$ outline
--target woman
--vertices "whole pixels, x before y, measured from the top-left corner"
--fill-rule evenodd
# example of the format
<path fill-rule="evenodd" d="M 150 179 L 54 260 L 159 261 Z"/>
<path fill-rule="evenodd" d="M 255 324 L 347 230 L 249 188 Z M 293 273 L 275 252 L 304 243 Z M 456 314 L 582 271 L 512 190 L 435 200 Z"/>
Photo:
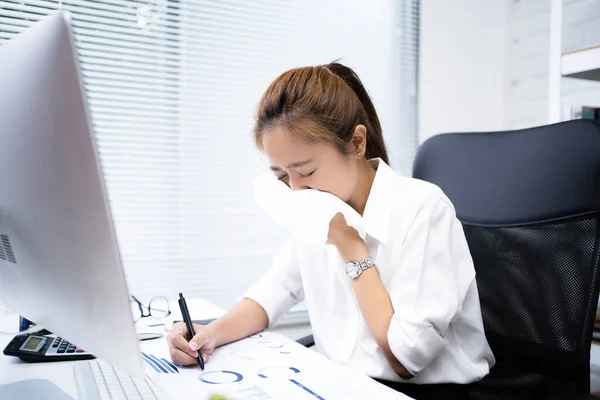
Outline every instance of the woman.
<path fill-rule="evenodd" d="M 390 169 L 379 120 L 372 102 L 357 75 L 351 69 L 337 63 L 294 69 L 283 74 L 270 85 L 259 103 L 254 133 L 257 146 L 266 153 L 276 176 L 293 190 L 314 189 L 337 196 L 362 216 L 366 232 L 366 241 L 338 213 L 330 222 L 327 244 L 307 248 L 292 238 L 277 255 L 272 269 L 246 293 L 245 297 L 222 317 L 205 327 L 196 325 L 196 335 L 188 344 L 185 324 L 177 324 L 169 337 L 172 360 L 181 364 L 194 364 L 198 350 L 207 361 L 214 348 L 266 329 L 298 301 L 306 300 L 316 344 L 332 360 L 357 369 L 393 388 L 418 399 L 464 397 L 466 384 L 480 379 L 488 373 L 494 359 L 484 334 L 474 269 L 462 228 L 451 203 L 439 188 L 426 182 L 400 176 Z"/>

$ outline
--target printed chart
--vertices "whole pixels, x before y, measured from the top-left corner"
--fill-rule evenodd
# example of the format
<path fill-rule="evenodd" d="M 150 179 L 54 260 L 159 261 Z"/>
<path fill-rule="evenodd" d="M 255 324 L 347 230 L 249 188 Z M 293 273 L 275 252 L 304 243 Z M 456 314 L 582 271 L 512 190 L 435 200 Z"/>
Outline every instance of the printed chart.
<path fill-rule="evenodd" d="M 165 364 L 169 358 L 159 351 L 145 352 L 144 357 L 148 372 L 156 383 L 172 398 L 189 398 L 190 393 L 194 393 L 194 399 L 204 400 L 213 394 L 221 394 L 232 400 L 254 400 L 285 399 L 314 400 L 379 398 L 385 399 L 407 398 L 376 383 L 367 377 L 336 365 L 317 353 L 306 349 L 302 346 L 275 333 L 265 332 L 217 349 L 213 352 L 211 361 L 206 363 L 203 372 L 197 366 L 187 367 Z"/>
<path fill-rule="evenodd" d="M 152 354 L 142 353 L 142 356 L 145 363 L 157 373 L 179 373 L 178 367 L 170 361 L 163 357 L 158 357 Z"/>

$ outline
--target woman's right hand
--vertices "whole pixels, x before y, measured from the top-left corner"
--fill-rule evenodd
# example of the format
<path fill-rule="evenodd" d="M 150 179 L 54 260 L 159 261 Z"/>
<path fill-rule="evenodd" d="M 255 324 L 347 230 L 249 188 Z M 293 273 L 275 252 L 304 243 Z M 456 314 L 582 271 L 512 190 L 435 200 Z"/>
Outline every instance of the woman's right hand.
<path fill-rule="evenodd" d="M 188 337 L 188 331 L 185 323 L 180 322 L 175 324 L 167 338 L 169 345 L 171 359 L 177 364 L 184 366 L 191 365 L 197 365 L 197 361 L 198 351 L 200 351 L 205 362 L 209 361 L 216 344 L 216 338 L 213 329 L 207 326 L 193 324 L 196 335 L 188 342 L 186 338 Z"/>

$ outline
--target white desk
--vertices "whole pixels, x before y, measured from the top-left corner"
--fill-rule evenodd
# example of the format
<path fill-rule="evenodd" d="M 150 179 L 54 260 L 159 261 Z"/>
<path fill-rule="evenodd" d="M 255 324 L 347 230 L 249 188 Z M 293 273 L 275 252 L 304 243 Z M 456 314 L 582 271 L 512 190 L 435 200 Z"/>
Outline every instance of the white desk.
<path fill-rule="evenodd" d="M 313 377 L 318 376 L 317 382 L 313 379 L 312 383 L 317 385 L 319 381 L 327 381 L 327 387 L 337 393 L 339 389 L 372 393 L 377 393 L 378 398 L 387 399 L 410 399 L 405 396 L 373 381 L 364 375 L 336 365 L 323 356 L 305 348 L 289 339 L 273 333 L 268 333 L 261 336 L 270 335 L 277 338 L 285 346 L 292 349 L 291 354 L 297 354 L 297 358 L 289 359 L 296 363 L 303 357 L 309 361 L 310 368 L 299 367 L 305 371 L 314 368 Z M 73 398 L 77 399 L 78 395 L 74 377 L 73 366 L 74 362 L 88 362 L 84 361 L 48 363 L 24 363 L 14 357 L 8 357 L 0 354 L 0 385 L 13 382 L 31 379 L 45 379 L 53 383 Z M 188 299 L 188 306 L 193 319 L 204 319 L 215 318 L 223 314 L 223 310 L 200 300 Z M 140 342 L 141 351 L 156 354 L 166 351 L 167 344 L 165 338 Z M 0 331 L 16 331 L 18 324 L 18 316 L 0 316 Z M 298 394 L 298 390 L 309 392 L 306 388 L 299 390 L 296 383 L 289 388 L 285 387 L 278 392 L 277 398 L 290 398 L 288 390 Z M 14 335 L 0 335 L 0 348 L 4 348 Z M 141 327 L 137 332 L 164 331 L 164 327 Z M 187 389 L 181 393 L 166 392 L 176 398 L 183 398 L 192 391 Z M 169 319 L 180 319 L 179 309 L 171 307 L 173 313 Z M 323 396 L 327 398 L 339 398 L 338 395 L 327 394 L 326 389 L 321 386 Z M 267 379 L 269 385 L 273 384 L 270 389 L 281 382 L 276 380 Z M 228 353 L 232 349 L 224 348 L 219 350 Z M 150 318 L 145 318 L 150 323 L 157 321 Z M 299 369 L 289 368 L 297 373 Z M 195 377 L 191 382 L 197 384 Z M 217 357 L 213 357 L 213 361 L 217 362 Z M 353 389 L 344 386 L 349 384 Z M 241 345 L 240 341 L 233 345 Z M 229 360 L 226 367 L 229 369 Z M 184 386 L 186 381 L 181 381 Z"/>
<path fill-rule="evenodd" d="M 4 384 L 29 379 L 45 379 L 49 380 L 76 400 L 78 396 L 73 371 L 73 363 L 85 361 L 46 363 L 25 363 L 15 357 L 8 357 L 0 353 L 0 384 Z M 223 310 L 207 302 L 197 299 L 187 299 L 188 307 L 193 319 L 205 319 L 216 318 L 223 314 Z M 16 332 L 18 328 L 18 315 L 0 315 L 0 331 Z M 176 301 L 171 306 L 172 314 L 169 319 L 181 320 L 181 315 Z M 0 349 L 4 349 L 14 335 L 0 334 Z M 138 332 L 161 332 L 166 334 L 163 327 L 146 328 L 142 326 L 138 328 Z M 149 347 L 156 346 L 155 342 L 163 339 L 152 340 L 139 342 L 142 351 Z M 143 318 L 150 323 L 157 322 L 151 318 Z"/>

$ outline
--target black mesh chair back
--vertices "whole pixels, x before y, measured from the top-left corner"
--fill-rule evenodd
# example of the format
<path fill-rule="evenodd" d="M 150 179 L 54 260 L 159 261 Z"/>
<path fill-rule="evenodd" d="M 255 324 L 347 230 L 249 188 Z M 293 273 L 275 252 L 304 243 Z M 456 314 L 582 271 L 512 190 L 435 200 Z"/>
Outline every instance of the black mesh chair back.
<path fill-rule="evenodd" d="M 590 120 L 578 120 L 517 131 L 445 134 L 432 137 L 420 147 L 414 164 L 413 177 L 434 183 L 442 188 L 454 204 L 464 229 L 474 261 L 486 335 L 497 360 L 489 375 L 479 382 L 470 386 L 470 399 L 536 399 L 563 392 L 589 393 L 589 355 L 598 297 L 600 218 L 600 124 Z"/>

